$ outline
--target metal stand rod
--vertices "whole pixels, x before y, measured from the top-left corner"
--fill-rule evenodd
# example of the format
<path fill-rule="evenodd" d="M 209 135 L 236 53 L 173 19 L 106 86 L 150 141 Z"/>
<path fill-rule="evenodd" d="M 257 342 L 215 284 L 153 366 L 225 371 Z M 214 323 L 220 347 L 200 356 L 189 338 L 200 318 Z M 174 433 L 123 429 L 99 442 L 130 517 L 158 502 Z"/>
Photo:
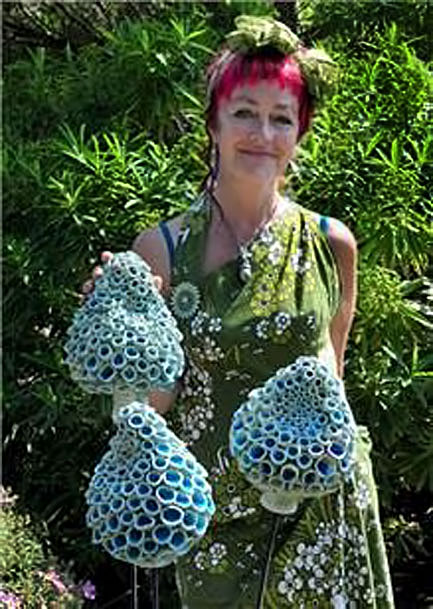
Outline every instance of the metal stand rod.
<path fill-rule="evenodd" d="M 256 609 L 263 609 L 263 605 L 268 577 L 273 553 L 277 534 L 278 530 L 281 520 L 281 516 L 277 514 L 274 514 L 273 519 L 271 535 L 268 544 L 266 555 L 266 563 L 263 569 L 262 574 L 258 599 Z"/>
<path fill-rule="evenodd" d="M 159 570 L 157 569 L 153 569 L 152 576 L 153 574 L 153 609 L 159 609 Z"/>
<path fill-rule="evenodd" d="M 132 602 L 131 609 L 138 609 L 138 571 L 137 566 L 134 565 L 132 568 Z"/>

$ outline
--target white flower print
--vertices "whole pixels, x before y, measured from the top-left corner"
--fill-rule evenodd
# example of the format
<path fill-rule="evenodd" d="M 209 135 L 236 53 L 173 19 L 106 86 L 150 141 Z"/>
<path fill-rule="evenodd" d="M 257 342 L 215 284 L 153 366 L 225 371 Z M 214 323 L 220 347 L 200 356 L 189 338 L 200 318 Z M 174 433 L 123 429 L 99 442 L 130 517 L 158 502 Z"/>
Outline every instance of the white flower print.
<path fill-rule="evenodd" d="M 337 594 L 333 596 L 331 600 L 333 609 L 346 609 L 346 601 L 345 597 L 341 594 Z"/>
<path fill-rule="evenodd" d="M 279 312 L 275 317 L 276 334 L 281 334 L 290 326 L 291 322 L 291 318 L 289 314 L 284 312 Z"/>
<path fill-rule="evenodd" d="M 351 526 L 332 519 L 327 523 L 320 523 L 315 532 L 315 540 L 309 544 L 302 542 L 298 543 L 294 549 L 293 554 L 289 557 L 283 570 L 282 579 L 277 585 L 277 589 L 290 603 L 289 596 L 295 601 L 301 599 L 301 590 L 307 588 L 314 591 L 320 607 L 320 600 L 331 599 L 333 609 L 349 609 L 348 599 L 343 590 L 349 591 L 352 598 L 371 593 L 368 577 L 368 572 L 362 550 L 365 543 L 364 538 L 360 539 L 360 531 L 355 525 Z M 333 556 L 340 553 L 344 538 L 346 559 L 343 567 L 339 564 L 333 565 Z M 282 585 L 281 581 L 286 582 Z"/>
<path fill-rule="evenodd" d="M 278 263 L 282 256 L 284 252 L 283 248 L 280 242 L 276 241 L 270 246 L 268 255 L 269 261 L 273 265 Z"/>
<path fill-rule="evenodd" d="M 290 257 L 290 261 L 295 272 L 299 274 L 303 274 L 311 267 L 311 263 L 308 261 L 301 262 L 304 255 L 303 249 L 299 249 Z"/>
<path fill-rule="evenodd" d="M 205 430 L 213 431 L 214 427 L 211 423 L 214 416 L 215 405 L 211 398 L 212 392 L 212 381 L 211 376 L 208 371 L 198 367 L 191 359 L 190 364 L 184 377 L 183 388 L 180 394 L 179 399 L 186 398 L 188 403 L 193 398 L 193 405 L 184 412 L 180 411 L 182 427 L 182 438 L 187 444 L 191 444 L 199 439 Z"/>
<path fill-rule="evenodd" d="M 266 340 L 268 338 L 268 334 L 269 324 L 268 320 L 265 318 L 258 322 L 255 327 L 254 330 L 256 337 L 262 340 Z"/>

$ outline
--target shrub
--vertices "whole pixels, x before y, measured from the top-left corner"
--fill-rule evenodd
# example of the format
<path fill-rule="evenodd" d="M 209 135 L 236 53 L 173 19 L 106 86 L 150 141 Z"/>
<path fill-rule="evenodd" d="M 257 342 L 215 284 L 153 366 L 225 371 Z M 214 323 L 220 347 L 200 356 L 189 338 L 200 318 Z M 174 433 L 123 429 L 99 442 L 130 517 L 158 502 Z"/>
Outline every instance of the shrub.
<path fill-rule="evenodd" d="M 1 488 L 0 502 L 2 509 L 0 516 L 0 546 L 1 550 L 0 559 L 0 600 L 9 601 L 13 607 L 27 609 L 39 609 L 48 605 L 61 609 L 78 609 L 83 606 L 83 599 L 93 599 L 95 595 L 94 587 L 89 580 L 79 587 L 73 584 L 68 575 L 58 573 L 53 556 L 47 555 L 40 537 L 36 532 L 28 515 L 20 514 L 14 505 L 15 500 Z"/>

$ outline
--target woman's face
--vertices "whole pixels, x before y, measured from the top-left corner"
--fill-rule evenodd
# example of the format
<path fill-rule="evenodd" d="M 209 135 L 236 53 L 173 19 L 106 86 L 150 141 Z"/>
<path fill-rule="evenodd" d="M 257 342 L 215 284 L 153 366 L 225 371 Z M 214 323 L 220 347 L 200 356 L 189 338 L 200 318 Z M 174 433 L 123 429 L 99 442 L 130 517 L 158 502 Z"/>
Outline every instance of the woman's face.
<path fill-rule="evenodd" d="M 220 154 L 219 179 L 247 180 L 261 186 L 275 184 L 284 173 L 288 162 L 294 156 L 299 124 L 299 101 L 288 89 L 281 89 L 278 83 L 263 80 L 254 85 L 241 85 L 235 88 L 230 98 L 222 101 L 218 110 L 215 130 L 211 132 L 214 141 L 218 146 Z"/>

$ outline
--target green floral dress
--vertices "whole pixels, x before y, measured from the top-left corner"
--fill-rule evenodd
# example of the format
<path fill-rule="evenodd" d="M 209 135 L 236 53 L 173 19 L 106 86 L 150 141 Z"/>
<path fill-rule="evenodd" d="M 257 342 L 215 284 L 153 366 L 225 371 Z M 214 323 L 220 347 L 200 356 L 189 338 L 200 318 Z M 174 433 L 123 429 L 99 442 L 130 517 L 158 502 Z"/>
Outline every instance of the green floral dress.
<path fill-rule="evenodd" d="M 202 270 L 207 236 L 211 218 L 211 198 L 203 192 L 187 213 L 176 248 L 170 302 L 184 336 L 184 348 L 188 364 L 181 393 L 171 413 L 172 424 L 209 473 L 217 508 L 213 521 L 199 545 L 177 563 L 177 581 L 183 609 L 256 609 L 260 590 L 260 578 L 265 565 L 274 516 L 261 507 L 258 493 L 242 476 L 227 451 L 231 416 L 253 388 L 262 384 L 280 368 L 292 362 L 300 355 L 317 355 L 335 367 L 329 346 L 329 324 L 339 305 L 339 281 L 336 265 L 326 237 L 321 231 L 315 215 L 295 204 L 282 216 L 272 222 L 247 246 L 251 271 L 250 278 L 239 278 L 238 261 L 232 260 L 205 277 Z M 393 608 L 393 597 L 379 518 L 377 498 L 369 457 L 370 443 L 367 431 L 359 427 L 357 446 L 357 468 L 354 482 L 323 498 L 305 500 L 293 516 L 282 516 L 272 555 L 263 608 L 334 609 Z"/>

